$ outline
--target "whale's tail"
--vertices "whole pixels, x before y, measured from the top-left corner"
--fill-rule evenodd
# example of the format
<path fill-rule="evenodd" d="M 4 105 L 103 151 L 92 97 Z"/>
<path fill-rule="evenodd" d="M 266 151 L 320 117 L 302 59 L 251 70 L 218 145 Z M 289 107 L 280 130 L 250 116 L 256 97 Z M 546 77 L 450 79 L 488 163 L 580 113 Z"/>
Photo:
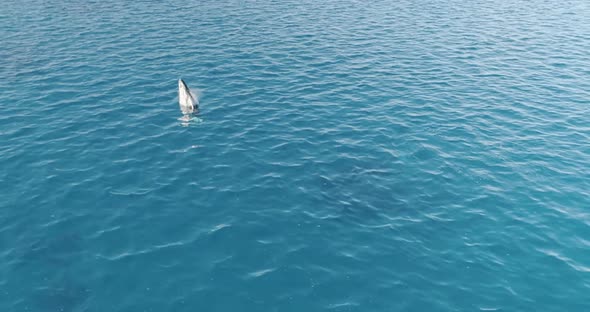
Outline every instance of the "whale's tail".
<path fill-rule="evenodd" d="M 195 95 L 188 87 L 185 82 L 181 79 L 178 80 L 179 91 L 178 95 L 180 108 L 183 114 L 190 114 L 194 112 L 197 112 L 198 108 L 198 103 L 199 105 L 198 99 Z"/>

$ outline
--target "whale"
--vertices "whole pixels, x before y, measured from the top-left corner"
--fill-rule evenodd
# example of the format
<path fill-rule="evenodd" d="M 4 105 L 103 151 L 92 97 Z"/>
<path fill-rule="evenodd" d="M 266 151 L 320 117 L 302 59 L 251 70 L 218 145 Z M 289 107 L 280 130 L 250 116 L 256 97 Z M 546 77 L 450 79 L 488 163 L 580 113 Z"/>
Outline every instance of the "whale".
<path fill-rule="evenodd" d="M 178 93 L 179 103 L 180 109 L 185 116 L 189 114 L 198 112 L 199 103 L 198 99 L 182 79 L 178 79 Z"/>

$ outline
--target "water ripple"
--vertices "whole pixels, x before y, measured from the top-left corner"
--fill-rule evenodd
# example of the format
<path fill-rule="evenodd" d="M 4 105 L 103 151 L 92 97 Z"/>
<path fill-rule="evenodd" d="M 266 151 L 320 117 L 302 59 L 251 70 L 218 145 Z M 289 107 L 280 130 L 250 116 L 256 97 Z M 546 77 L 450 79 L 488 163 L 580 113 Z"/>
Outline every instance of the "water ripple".
<path fill-rule="evenodd" d="M 590 269 L 589 248 L 590 132 L 588 121 L 590 90 L 590 35 L 587 1 L 372 1 L 260 1 L 144 2 L 8 0 L 0 11 L 0 108 L 0 186 L 2 190 L 0 234 L 0 311 L 139 311 L 248 310 L 449 311 L 586 311 Z M 200 121 L 183 128 L 176 100 L 176 79 L 181 77 L 202 94 Z"/>

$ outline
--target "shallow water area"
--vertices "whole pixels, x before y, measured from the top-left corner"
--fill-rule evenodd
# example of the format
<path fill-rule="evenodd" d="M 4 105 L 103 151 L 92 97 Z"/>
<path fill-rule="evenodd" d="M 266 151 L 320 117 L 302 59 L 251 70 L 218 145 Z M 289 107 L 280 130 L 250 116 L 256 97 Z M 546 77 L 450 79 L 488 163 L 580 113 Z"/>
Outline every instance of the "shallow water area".
<path fill-rule="evenodd" d="M 590 53 L 590 1 L 372 1 L 178 1 L 156 2 L 7 0 L 0 8 L 0 245 L 0 311 L 589 311 L 590 282 Z M 205 90 L 200 114 L 183 121 L 177 98 L 179 76 L 194 90 Z"/>

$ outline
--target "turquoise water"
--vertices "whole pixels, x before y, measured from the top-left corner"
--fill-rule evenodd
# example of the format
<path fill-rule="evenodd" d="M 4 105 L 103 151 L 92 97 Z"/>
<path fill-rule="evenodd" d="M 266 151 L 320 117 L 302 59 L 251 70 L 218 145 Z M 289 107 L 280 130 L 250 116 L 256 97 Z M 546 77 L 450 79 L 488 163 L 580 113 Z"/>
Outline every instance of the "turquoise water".
<path fill-rule="evenodd" d="M 333 1 L 72 1 L 8 0 L 0 6 L 0 311 L 590 311 L 590 1 L 560 1 Z M 199 119 L 183 124 L 177 101 L 177 78 L 202 93 Z"/>

